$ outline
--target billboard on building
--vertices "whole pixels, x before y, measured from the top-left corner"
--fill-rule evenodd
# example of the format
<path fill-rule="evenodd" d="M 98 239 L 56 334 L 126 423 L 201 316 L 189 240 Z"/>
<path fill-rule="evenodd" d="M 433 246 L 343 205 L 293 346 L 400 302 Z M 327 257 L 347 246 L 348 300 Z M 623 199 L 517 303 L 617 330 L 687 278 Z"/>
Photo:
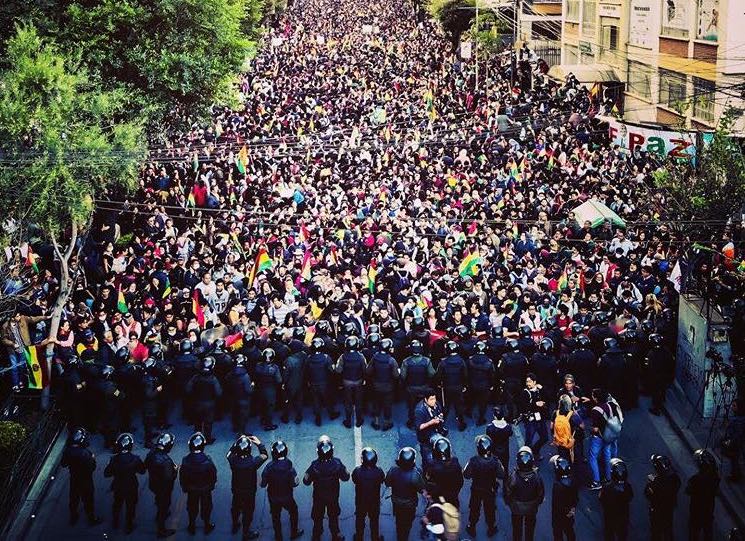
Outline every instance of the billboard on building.
<path fill-rule="evenodd" d="M 630 45 L 646 48 L 652 48 L 653 40 L 657 38 L 658 32 L 652 30 L 653 0 L 632 0 L 630 5 L 629 26 L 629 36 L 628 41 Z"/>
<path fill-rule="evenodd" d="M 719 9 L 719 0 L 698 0 L 698 14 L 697 37 L 698 39 L 710 41 L 718 41 L 718 30 L 720 14 Z M 732 6 L 736 8 L 737 2 L 733 2 Z"/>
<path fill-rule="evenodd" d="M 684 132 L 644 127 L 622 122 L 614 118 L 603 118 L 609 123 L 609 137 L 612 144 L 616 144 L 627 150 L 633 150 L 637 147 L 644 151 L 661 156 L 682 159 L 694 160 L 696 156 L 696 132 Z"/>
<path fill-rule="evenodd" d="M 663 4 L 662 17 L 662 23 L 664 28 L 673 28 L 688 31 L 689 29 L 689 0 L 666 0 Z"/>

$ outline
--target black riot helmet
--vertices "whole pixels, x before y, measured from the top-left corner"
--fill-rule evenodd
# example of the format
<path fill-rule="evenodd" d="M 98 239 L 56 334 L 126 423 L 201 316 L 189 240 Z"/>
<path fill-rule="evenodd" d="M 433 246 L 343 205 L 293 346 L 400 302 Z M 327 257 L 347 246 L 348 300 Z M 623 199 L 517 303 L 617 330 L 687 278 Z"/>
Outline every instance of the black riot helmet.
<path fill-rule="evenodd" d="M 391 319 L 386 323 L 392 333 L 396 331 L 400 328 L 400 324 L 399 320 L 395 319 Z"/>
<path fill-rule="evenodd" d="M 188 445 L 190 451 L 195 453 L 199 453 L 204 451 L 206 444 L 206 440 L 204 435 L 200 432 L 196 432 L 189 438 Z"/>
<path fill-rule="evenodd" d="M 577 322 L 573 322 L 570 326 L 571 336 L 575 338 L 577 338 L 583 331 L 583 325 Z"/>
<path fill-rule="evenodd" d="M 134 440 L 132 434 L 128 433 L 123 433 L 118 436 L 116 440 L 114 448 L 116 453 L 124 453 L 131 452 L 134 444 Z"/>
<path fill-rule="evenodd" d="M 547 354 L 552 353 L 554 349 L 554 345 L 553 341 L 549 338 L 543 338 L 540 342 L 538 348 L 541 352 Z"/>
<path fill-rule="evenodd" d="M 606 350 L 613 349 L 614 349 L 618 347 L 618 342 L 616 338 L 612 337 L 607 337 L 609 338 L 605 338 L 603 342 L 606 349 Z"/>
<path fill-rule="evenodd" d="M 672 469 L 672 465 L 668 457 L 664 455 L 658 454 L 654 454 L 650 457 L 650 461 L 655 470 L 656 473 L 660 475 L 665 475 Z"/>
<path fill-rule="evenodd" d="M 255 344 L 256 338 L 254 333 L 250 331 L 248 331 L 244 333 L 244 335 L 243 340 L 246 347 L 253 347 Z"/>
<path fill-rule="evenodd" d="M 284 334 L 284 329 L 280 327 L 275 327 L 271 332 L 270 336 L 272 340 L 279 341 L 283 340 Z"/>
<path fill-rule="evenodd" d="M 358 334 L 358 330 L 356 325 L 353 322 L 349 321 L 348 322 L 344 324 L 343 329 L 344 334 L 351 336 L 355 336 Z"/>
<path fill-rule="evenodd" d="M 217 338 L 219 339 L 216 339 L 213 345 L 213 350 L 220 353 L 224 352 L 225 348 L 225 340 L 221 338 Z"/>
<path fill-rule="evenodd" d="M 286 444 L 282 440 L 278 440 L 272 444 L 271 449 L 272 460 L 278 460 L 287 458 L 288 454 L 288 448 Z"/>
<path fill-rule="evenodd" d="M 124 346 L 116 350 L 115 357 L 119 365 L 123 365 L 128 361 L 129 357 L 129 352 L 128 347 Z"/>
<path fill-rule="evenodd" d="M 556 481 L 566 486 L 571 485 L 571 463 L 566 458 L 556 455 L 551 458 L 550 462 L 553 465 Z"/>
<path fill-rule="evenodd" d="M 247 361 L 246 356 L 242 354 L 237 354 L 233 360 L 234 366 L 238 367 L 241 366 L 245 366 Z"/>
<path fill-rule="evenodd" d="M 406 470 L 410 470 L 414 469 L 416 458 L 416 452 L 414 448 L 410 447 L 404 447 L 399 451 L 398 456 L 396 463 L 401 469 Z"/>
<path fill-rule="evenodd" d="M 320 320 L 316 325 L 316 331 L 320 334 L 325 335 L 329 333 L 330 331 L 330 326 L 328 321 L 326 320 Z"/>
<path fill-rule="evenodd" d="M 175 440 L 174 436 L 169 433 L 163 433 L 158 436 L 155 444 L 155 448 L 165 451 L 166 453 L 170 452 L 174 444 Z"/>
<path fill-rule="evenodd" d="M 151 373 L 155 370 L 156 366 L 156 359 L 152 357 L 149 357 L 143 362 L 143 366 L 145 370 L 149 373 Z"/>
<path fill-rule="evenodd" d="M 462 339 L 468 337 L 469 333 L 468 327 L 465 325 L 457 325 L 453 330 L 454 335 Z"/>
<path fill-rule="evenodd" d="M 330 437 L 326 435 L 322 435 L 319 439 L 317 445 L 317 452 L 318 458 L 325 461 L 333 458 L 334 451 L 334 447 Z"/>
<path fill-rule="evenodd" d="M 293 339 L 300 341 L 304 341 L 306 334 L 306 330 L 302 327 L 295 327 L 293 330 L 292 335 Z"/>
<path fill-rule="evenodd" d="M 193 345 L 191 341 L 187 339 L 185 339 L 181 341 L 180 345 L 180 349 L 181 353 L 187 354 L 192 352 L 193 348 Z"/>
<path fill-rule="evenodd" d="M 518 340 L 512 338 L 507 340 L 507 345 L 511 351 L 515 352 L 519 351 L 520 348 Z"/>
<path fill-rule="evenodd" d="M 475 347 L 475 351 L 480 354 L 484 354 L 487 350 L 487 346 L 486 342 L 482 341 L 480 341 L 476 343 Z"/>
<path fill-rule="evenodd" d="M 492 441 L 487 435 L 481 435 L 477 437 L 475 442 L 478 455 L 485 458 L 491 456 Z"/>
<path fill-rule="evenodd" d="M 422 343 L 418 340 L 413 340 L 410 345 L 410 352 L 415 355 L 420 354 L 422 353 L 423 349 Z"/>
<path fill-rule="evenodd" d="M 591 345 L 591 341 L 589 337 L 585 334 L 580 334 L 577 338 L 577 344 L 578 344 L 580 348 L 587 348 Z"/>
<path fill-rule="evenodd" d="M 374 346 L 380 343 L 381 339 L 380 334 L 376 333 L 372 333 L 368 335 L 367 341 L 369 346 Z"/>
<path fill-rule="evenodd" d="M 545 330 L 551 330 L 556 328 L 558 324 L 558 319 L 554 316 L 550 316 L 543 322 L 543 326 Z"/>
<path fill-rule="evenodd" d="M 437 439 L 433 443 L 432 450 L 432 454 L 434 459 L 440 461 L 447 461 L 451 459 L 452 453 L 450 441 L 446 438 L 438 435 Z"/>
<path fill-rule="evenodd" d="M 525 472 L 532 471 L 534 468 L 534 457 L 531 448 L 527 446 L 522 446 L 519 450 L 516 457 L 517 467 L 518 471 Z"/>
<path fill-rule="evenodd" d="M 205 374 L 210 374 L 214 370 L 215 362 L 215 358 L 211 356 L 203 358 L 201 365 L 201 372 Z"/>
<path fill-rule="evenodd" d="M 635 320 L 628 320 L 624 325 L 624 329 L 629 330 L 637 330 L 637 324 Z"/>
<path fill-rule="evenodd" d="M 395 346 L 393 341 L 389 338 L 385 338 L 381 340 L 380 344 L 381 350 L 385 351 L 391 354 L 395 352 Z"/>
<path fill-rule="evenodd" d="M 718 469 L 716 459 L 710 451 L 706 449 L 699 449 L 694 452 L 694 459 L 697 465 L 700 470 L 707 470 L 713 473 L 716 473 Z"/>
<path fill-rule="evenodd" d="M 163 360 L 163 351 L 162 346 L 159 342 L 155 342 L 150 346 L 149 351 L 149 355 L 159 360 Z"/>
<path fill-rule="evenodd" d="M 73 354 L 68 357 L 66 361 L 67 367 L 76 367 L 80 365 L 80 359 L 77 355 Z"/>
<path fill-rule="evenodd" d="M 102 368 L 101 372 L 101 376 L 106 380 L 111 379 L 115 371 L 114 367 L 110 366 L 111 365 L 107 365 Z"/>
<path fill-rule="evenodd" d="M 245 458 L 251 455 L 251 443 L 248 437 L 244 434 L 239 436 L 232 446 L 230 451 L 233 452 L 240 457 Z"/>
<path fill-rule="evenodd" d="M 374 467 L 377 463 L 378 457 L 377 453 L 374 449 L 370 447 L 362 448 L 361 455 L 361 462 L 363 466 Z"/>
<path fill-rule="evenodd" d="M 86 429 L 81 427 L 77 427 L 72 433 L 70 440 L 70 444 L 82 447 L 87 447 L 89 444 L 89 437 L 88 433 Z"/>
<path fill-rule="evenodd" d="M 649 337 L 649 341 L 655 346 L 660 346 L 663 344 L 664 340 L 663 336 L 661 334 L 657 333 L 652 333 Z"/>
<path fill-rule="evenodd" d="M 314 352 L 321 352 L 323 349 L 325 345 L 325 341 L 320 337 L 314 337 L 311 343 L 311 347 Z"/>
<path fill-rule="evenodd" d="M 593 314 L 593 319 L 595 323 L 600 325 L 605 324 L 607 324 L 609 320 L 608 318 L 608 314 L 606 312 L 602 311 L 598 311 Z"/>
<path fill-rule="evenodd" d="M 459 345 L 455 341 L 449 340 L 445 345 L 445 350 L 447 354 L 452 355 L 457 354 L 459 350 Z"/>
<path fill-rule="evenodd" d="M 415 330 L 420 330 L 424 329 L 425 325 L 424 319 L 420 316 L 417 316 L 413 318 L 412 323 L 412 328 Z"/>
<path fill-rule="evenodd" d="M 348 336 L 345 341 L 345 347 L 347 351 L 357 351 L 359 348 L 359 340 L 356 336 L 352 335 L 353 336 Z"/>
<path fill-rule="evenodd" d="M 628 476 L 628 471 L 626 465 L 622 459 L 618 458 L 614 458 L 610 460 L 611 474 L 611 478 L 612 482 L 617 484 L 625 482 Z"/>
<path fill-rule="evenodd" d="M 655 331 L 655 324 L 653 320 L 652 320 L 647 319 L 642 321 L 641 326 L 643 331 L 648 334 L 656 332 Z"/>
<path fill-rule="evenodd" d="M 276 358 L 276 352 L 271 348 L 265 348 L 261 353 L 262 358 L 264 362 L 271 363 L 275 362 Z"/>
<path fill-rule="evenodd" d="M 368 335 L 375 334 L 380 334 L 380 326 L 377 324 L 370 324 L 367 329 L 367 331 Z"/>
<path fill-rule="evenodd" d="M 527 325 L 522 325 L 519 330 L 519 334 L 521 338 L 530 338 L 532 335 L 532 329 Z"/>

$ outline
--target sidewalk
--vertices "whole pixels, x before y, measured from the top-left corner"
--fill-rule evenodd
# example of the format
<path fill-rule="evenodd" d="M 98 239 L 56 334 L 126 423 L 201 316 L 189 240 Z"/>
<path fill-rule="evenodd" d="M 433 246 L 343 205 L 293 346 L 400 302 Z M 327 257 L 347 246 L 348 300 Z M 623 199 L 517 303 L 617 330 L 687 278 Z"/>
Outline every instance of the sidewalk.
<path fill-rule="evenodd" d="M 681 439 L 689 448 L 691 452 L 704 447 L 708 439 L 711 426 L 711 419 L 704 419 L 699 415 L 695 415 L 691 420 L 692 406 L 686 398 L 677 381 L 668 392 L 666 400 L 665 413 L 670 423 Z M 710 439 L 709 450 L 717 456 L 720 464 L 721 479 L 719 499 L 736 522 L 741 530 L 745 529 L 745 482 L 733 483 L 726 480 L 729 470 L 729 461 L 722 457 L 719 445 L 724 428 L 719 421 L 715 427 Z"/>

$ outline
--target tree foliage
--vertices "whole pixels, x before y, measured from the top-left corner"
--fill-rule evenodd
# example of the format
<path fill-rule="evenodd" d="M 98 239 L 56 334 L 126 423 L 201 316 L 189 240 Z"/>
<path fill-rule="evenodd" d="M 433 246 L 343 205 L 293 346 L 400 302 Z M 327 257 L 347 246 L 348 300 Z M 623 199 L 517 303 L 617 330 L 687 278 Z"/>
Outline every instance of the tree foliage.
<path fill-rule="evenodd" d="M 428 11 L 432 17 L 439 21 L 442 27 L 452 44 L 454 51 L 458 47 L 462 34 L 468 30 L 475 16 L 476 0 L 431 0 L 428 6 Z"/>
<path fill-rule="evenodd" d="M 655 183 L 665 196 L 668 213 L 677 221 L 701 221 L 712 220 L 721 222 L 739 213 L 745 201 L 745 154 L 737 140 L 730 137 L 731 127 L 742 112 L 738 109 L 728 108 L 723 114 L 710 142 L 698 152 L 698 163 L 696 168 L 689 163 L 669 161 L 654 173 Z M 700 230 L 702 226 L 697 224 L 696 228 Z M 702 232 L 698 231 L 699 239 Z"/>
<path fill-rule="evenodd" d="M 58 237 L 72 224 L 81 225 L 87 221 L 93 208 L 93 199 L 111 184 L 130 186 L 136 181 L 140 161 L 144 158 L 143 129 L 138 123 L 121 121 L 127 103 L 120 91 L 101 91 L 92 86 L 84 70 L 75 66 L 52 44 L 41 38 L 33 27 L 19 26 L 15 35 L 8 43 L 7 54 L 11 67 L 3 73 L 0 90 L 0 198 L 4 205 L 4 215 L 21 223 L 29 222 L 38 224 L 48 234 Z"/>

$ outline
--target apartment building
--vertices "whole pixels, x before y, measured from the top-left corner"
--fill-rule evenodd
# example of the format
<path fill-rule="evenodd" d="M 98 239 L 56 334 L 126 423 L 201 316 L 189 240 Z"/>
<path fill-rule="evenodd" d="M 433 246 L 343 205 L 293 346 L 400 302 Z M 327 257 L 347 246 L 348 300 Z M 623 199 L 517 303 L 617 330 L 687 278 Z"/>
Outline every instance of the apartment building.
<path fill-rule="evenodd" d="M 745 0 L 563 0 L 561 65 L 564 71 L 571 71 L 573 66 L 587 66 L 586 72 L 605 74 L 601 77 L 624 82 L 622 111 L 626 120 L 645 123 L 682 126 L 694 129 L 709 129 L 716 126 L 722 112 L 727 105 L 745 107 Z M 742 118 L 735 127 L 738 134 L 745 134 L 745 123 Z"/>

